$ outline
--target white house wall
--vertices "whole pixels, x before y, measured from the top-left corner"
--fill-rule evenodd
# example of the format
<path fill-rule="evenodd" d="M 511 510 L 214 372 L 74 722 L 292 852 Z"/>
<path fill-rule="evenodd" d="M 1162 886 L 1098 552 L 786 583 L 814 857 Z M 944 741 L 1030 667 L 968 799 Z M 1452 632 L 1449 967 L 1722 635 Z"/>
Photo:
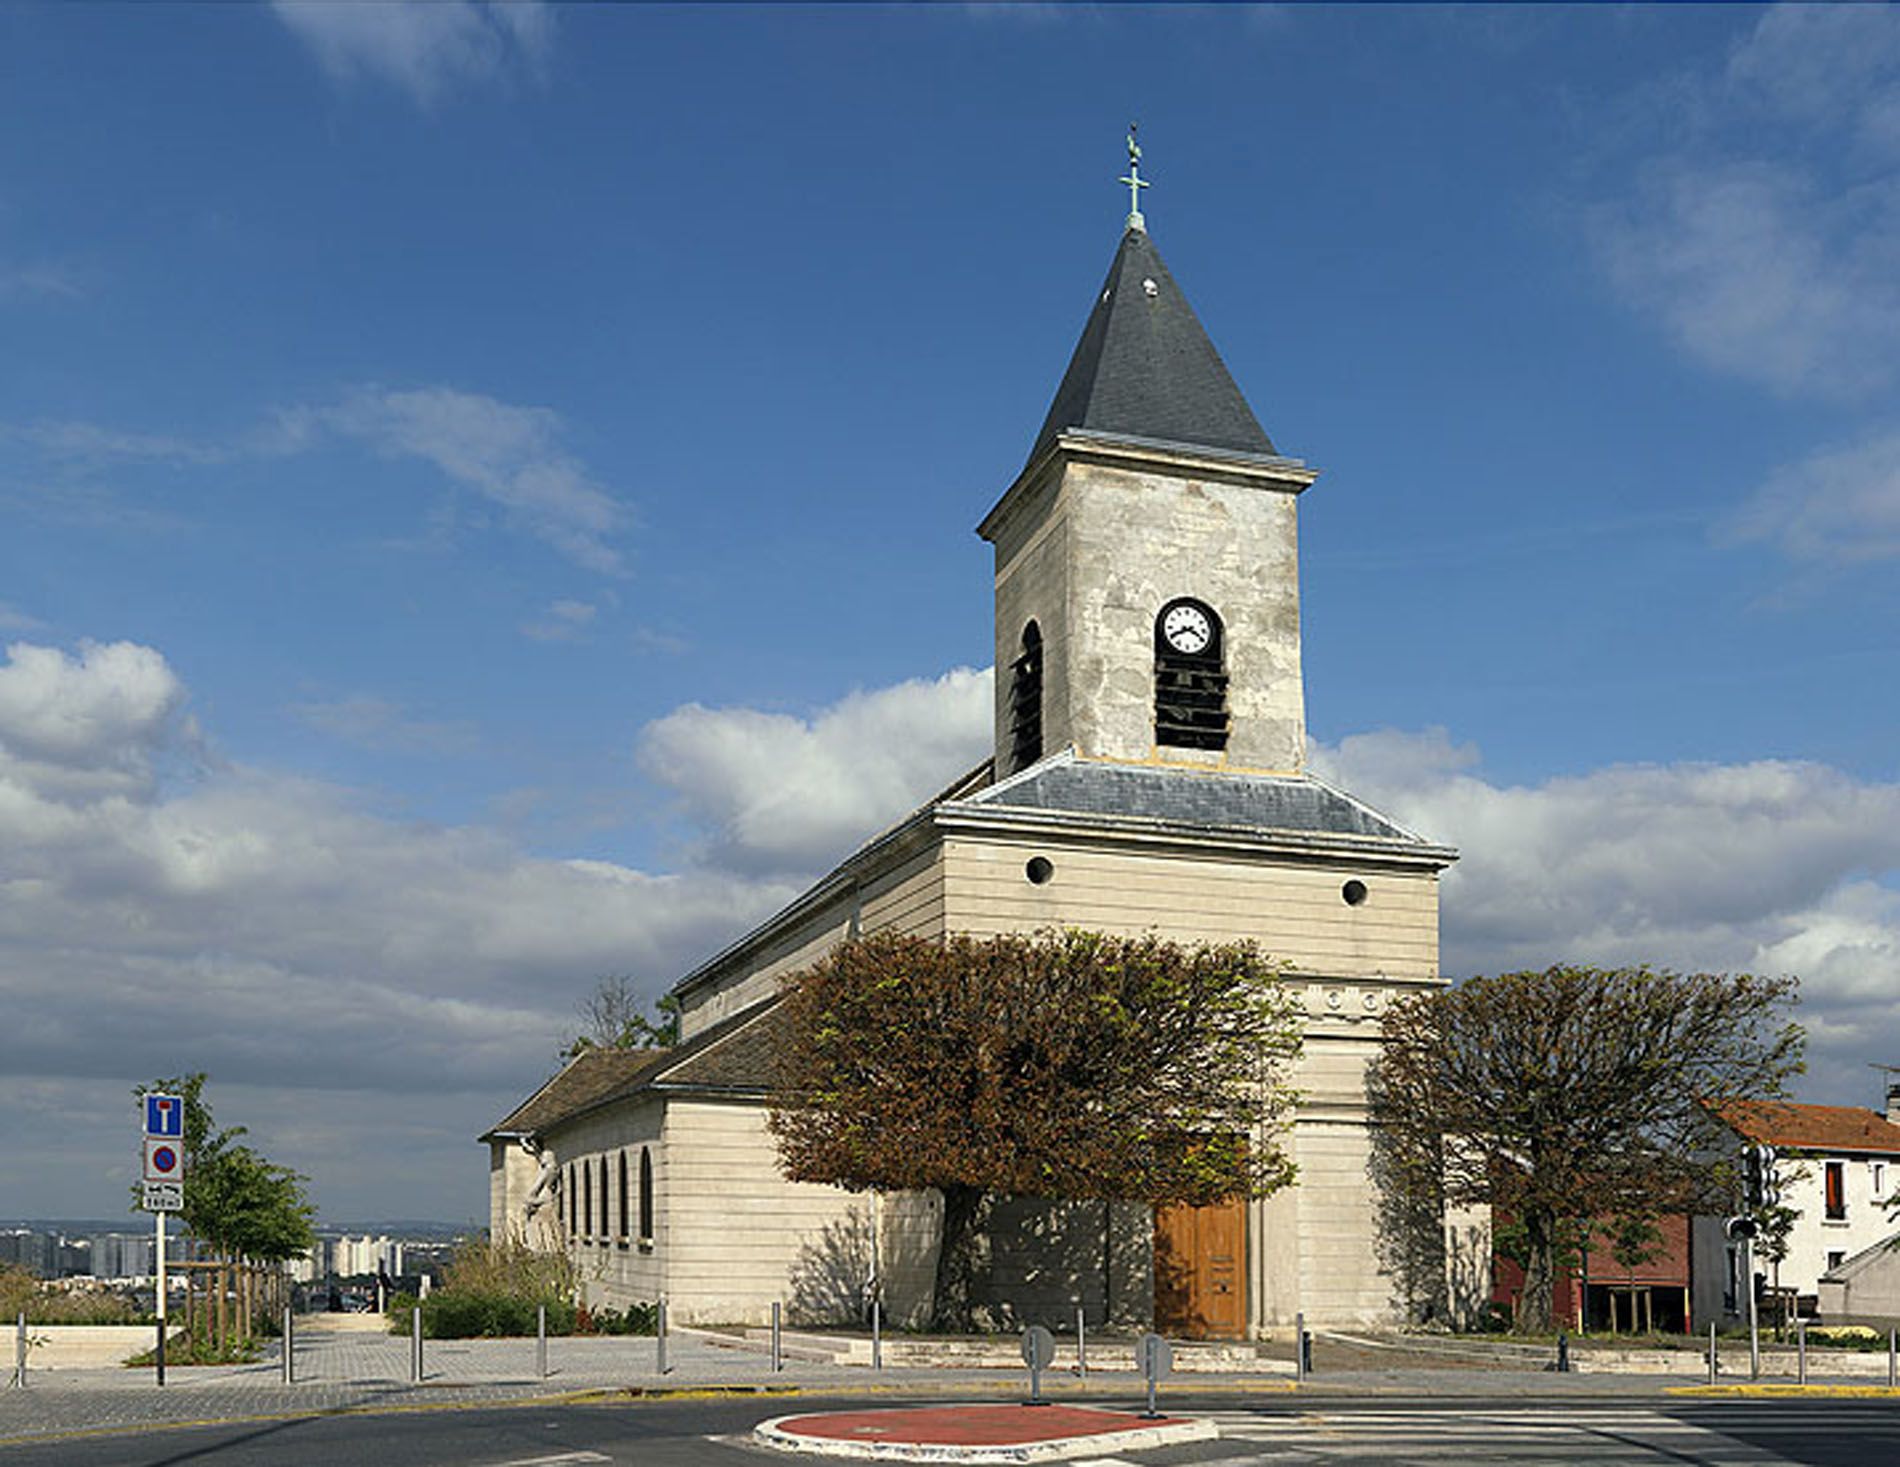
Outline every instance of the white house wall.
<path fill-rule="evenodd" d="M 736 954 L 726 971 L 715 971 L 708 982 L 687 996 L 683 1006 L 681 1033 L 683 1041 L 771 995 L 785 978 L 812 965 L 855 930 L 866 933 L 887 928 L 911 935 L 940 936 L 944 929 L 942 870 L 934 845 L 868 877 L 861 886 L 841 891 L 751 950 Z"/>
<path fill-rule="evenodd" d="M 671 1317 L 682 1323 L 768 1324 L 772 1300 L 782 1301 L 791 1323 L 826 1323 L 855 1318 L 870 1263 L 871 1197 L 829 1186 L 787 1182 L 779 1175 L 776 1144 L 767 1130 L 763 1105 L 675 1097 L 669 1102 L 666 1145 L 673 1198 L 663 1242 Z M 910 1323 L 927 1316 L 935 1268 L 940 1204 L 933 1194 L 896 1194 L 879 1201 L 886 1307 L 895 1322 Z"/>

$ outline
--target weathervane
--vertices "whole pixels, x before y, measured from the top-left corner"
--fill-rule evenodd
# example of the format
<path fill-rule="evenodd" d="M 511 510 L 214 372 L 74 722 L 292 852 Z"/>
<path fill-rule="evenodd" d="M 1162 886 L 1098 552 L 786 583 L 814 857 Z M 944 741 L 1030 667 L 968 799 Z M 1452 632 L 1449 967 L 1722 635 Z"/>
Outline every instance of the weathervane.
<path fill-rule="evenodd" d="M 1145 231 L 1145 220 L 1140 208 L 1140 190 L 1152 185 L 1139 177 L 1141 150 L 1137 142 L 1137 123 L 1131 122 L 1127 138 L 1129 162 L 1129 173 L 1118 181 L 1129 186 L 1131 205 L 1126 224 L 1127 228 Z"/>

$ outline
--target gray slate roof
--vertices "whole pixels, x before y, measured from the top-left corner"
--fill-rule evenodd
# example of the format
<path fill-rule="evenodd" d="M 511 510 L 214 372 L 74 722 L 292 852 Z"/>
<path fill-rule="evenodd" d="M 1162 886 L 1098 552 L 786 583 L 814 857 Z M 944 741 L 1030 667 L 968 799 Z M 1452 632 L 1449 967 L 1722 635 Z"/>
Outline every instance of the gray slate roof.
<path fill-rule="evenodd" d="M 738 1014 L 723 1031 L 731 1036 L 714 1046 L 702 1048 L 678 1066 L 655 1078 L 660 1087 L 764 1092 L 770 1086 L 773 1058 L 777 1051 L 782 1020 L 776 999 Z"/>
<path fill-rule="evenodd" d="M 773 1040 L 772 1015 L 777 1005 L 775 999 L 724 1019 L 679 1045 L 659 1050 L 591 1050 L 581 1053 L 483 1137 L 544 1133 L 589 1111 L 655 1087 L 763 1090 L 766 1083 Z"/>
<path fill-rule="evenodd" d="M 968 798 L 970 803 L 1066 812 L 1115 818 L 1134 817 L 1202 827 L 1368 836 L 1422 844 L 1420 837 L 1324 783 L 1308 777 L 1282 777 L 1171 770 L 1094 762 L 1061 754 Z"/>
<path fill-rule="evenodd" d="M 1065 429 L 1083 429 L 1111 435 L 1269 456 L 1277 454 L 1145 230 L 1127 230 L 1030 456 L 1031 462 Z"/>
<path fill-rule="evenodd" d="M 515 1110 L 484 1135 L 534 1134 L 572 1115 L 595 1106 L 615 1094 L 634 1088 L 670 1061 L 674 1052 L 665 1050 L 590 1049 L 574 1057 Z"/>

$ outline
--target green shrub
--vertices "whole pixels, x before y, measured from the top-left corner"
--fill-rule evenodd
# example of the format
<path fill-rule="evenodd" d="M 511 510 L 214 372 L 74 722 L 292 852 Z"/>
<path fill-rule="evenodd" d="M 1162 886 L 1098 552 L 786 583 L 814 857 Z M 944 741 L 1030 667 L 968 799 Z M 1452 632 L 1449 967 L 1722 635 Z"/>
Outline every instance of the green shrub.
<path fill-rule="evenodd" d="M 202 1336 L 188 1336 L 182 1332 L 168 1334 L 167 1346 L 167 1366 L 208 1365 L 253 1363 L 260 1358 L 260 1348 L 256 1340 L 243 1337 L 234 1337 L 224 1350 L 218 1350 L 210 1340 Z M 153 1367 L 156 1362 L 155 1350 L 148 1350 L 125 1361 L 128 1367 Z"/>
<path fill-rule="evenodd" d="M 608 1306 L 602 1306 L 591 1311 L 589 1321 L 593 1333 L 608 1335 L 628 1335 L 651 1336 L 657 1334 L 658 1308 L 655 1303 L 637 1302 L 621 1311 Z"/>
<path fill-rule="evenodd" d="M 475 1337 L 522 1337 L 536 1334 L 538 1305 L 546 1304 L 548 1333 L 558 1336 L 574 1332 L 576 1307 L 566 1300 L 537 1300 L 489 1289 L 445 1288 L 420 1301 L 423 1336 L 430 1339 L 457 1339 Z M 392 1333 L 406 1333 L 412 1328 L 410 1310 L 416 1302 L 412 1298 L 402 1304 L 393 1302 L 390 1311 Z"/>
<path fill-rule="evenodd" d="M 407 1334 L 412 1327 L 411 1311 L 421 1303 L 423 1336 L 432 1339 L 532 1336 L 537 1330 L 537 1307 L 546 1305 L 548 1333 L 559 1335 L 575 1332 L 577 1317 L 575 1298 L 577 1278 L 573 1265 L 564 1254 L 542 1253 L 519 1244 L 476 1241 L 461 1246 L 447 1269 L 444 1285 L 419 1302 L 415 1295 L 399 1294 L 387 1302 L 391 1333 Z"/>

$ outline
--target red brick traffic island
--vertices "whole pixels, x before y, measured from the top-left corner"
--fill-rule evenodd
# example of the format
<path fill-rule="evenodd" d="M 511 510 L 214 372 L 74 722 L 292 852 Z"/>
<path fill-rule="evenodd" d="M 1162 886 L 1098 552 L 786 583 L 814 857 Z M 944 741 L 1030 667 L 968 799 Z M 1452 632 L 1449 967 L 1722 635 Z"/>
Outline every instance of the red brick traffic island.
<path fill-rule="evenodd" d="M 1135 1413 L 1072 1405 L 967 1404 L 946 1406 L 843 1411 L 778 1417 L 755 1427 L 755 1441 L 780 1450 L 884 1460 L 986 1462 L 1035 1462 L 1212 1439 L 1219 1433 L 1212 1421 L 1175 1417 L 1145 1418 Z"/>

